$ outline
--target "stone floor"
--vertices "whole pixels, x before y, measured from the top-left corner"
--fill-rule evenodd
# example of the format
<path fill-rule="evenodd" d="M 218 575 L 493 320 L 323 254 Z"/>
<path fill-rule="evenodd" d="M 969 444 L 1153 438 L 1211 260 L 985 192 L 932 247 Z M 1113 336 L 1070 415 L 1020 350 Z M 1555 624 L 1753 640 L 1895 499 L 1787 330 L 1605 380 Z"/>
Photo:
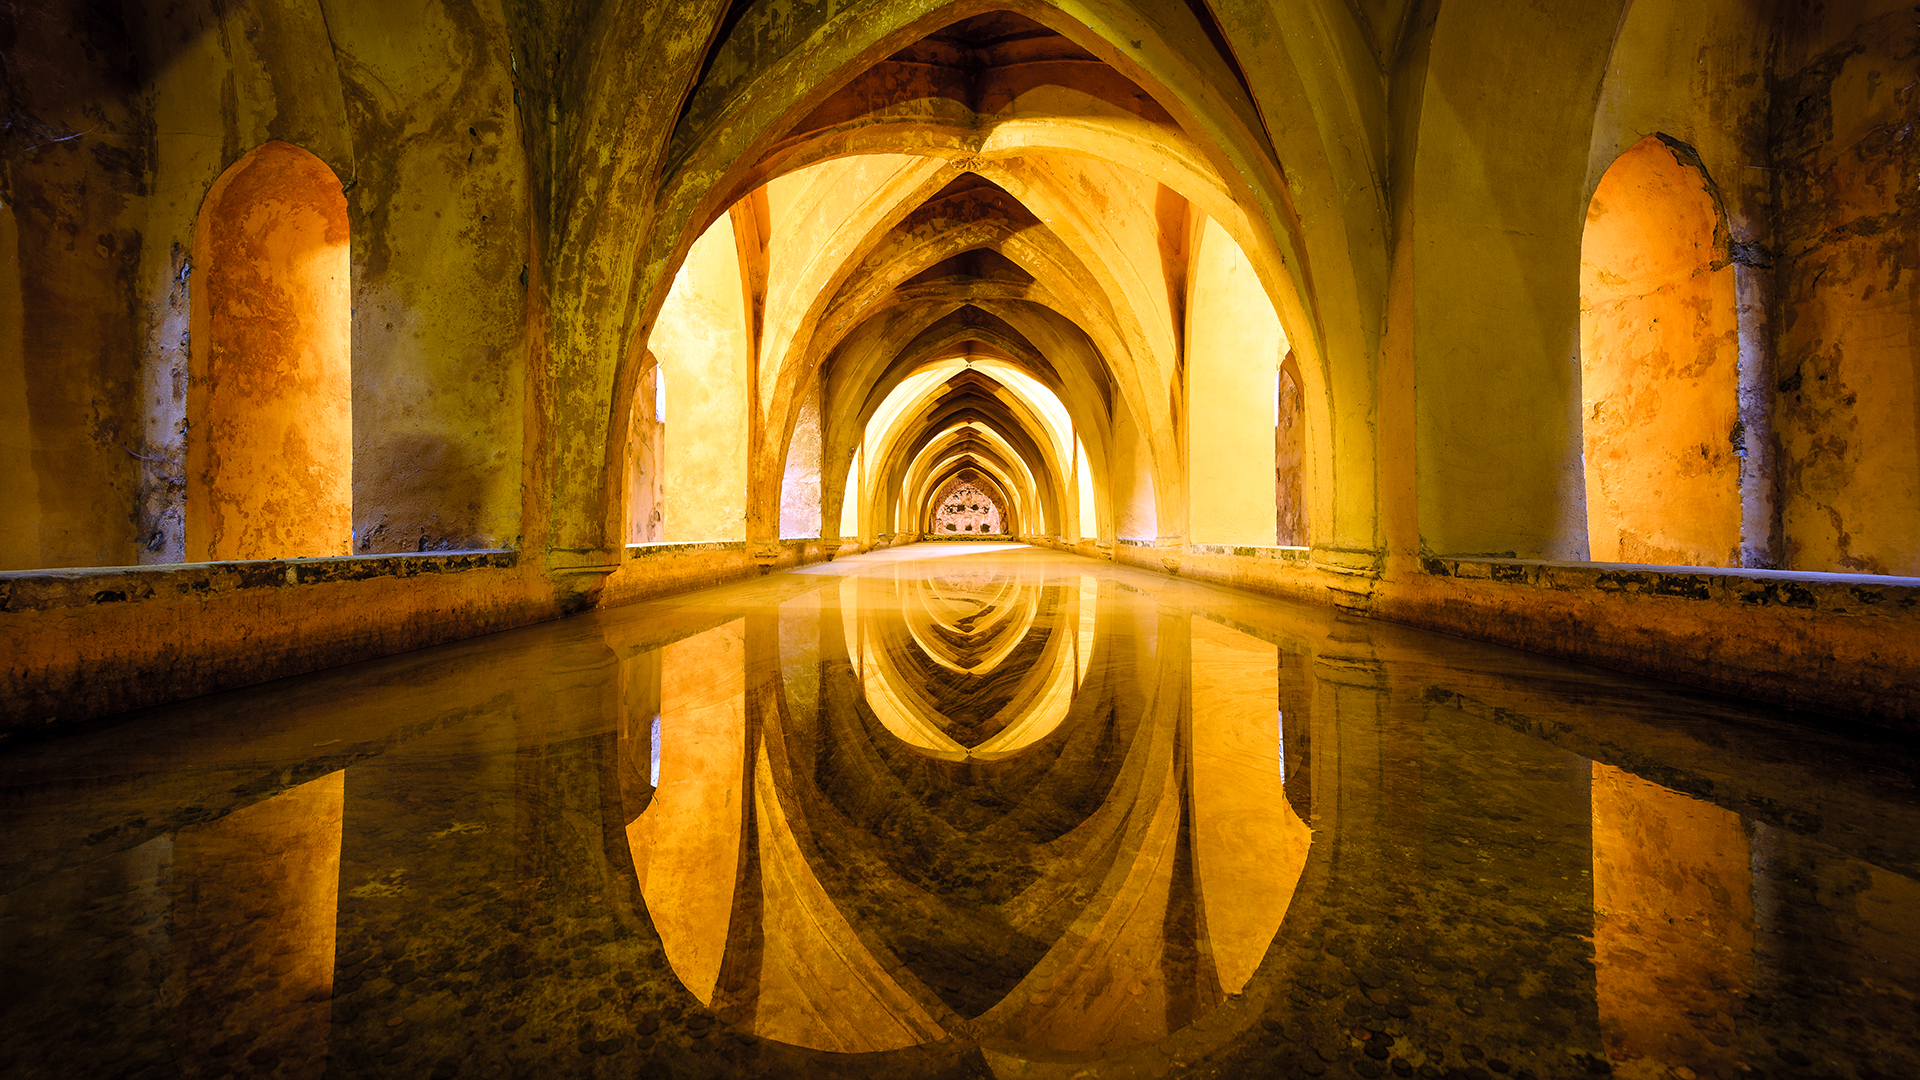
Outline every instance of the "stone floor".
<path fill-rule="evenodd" d="M 940 1076 L 1909 1077 L 1920 1075 L 1920 806 L 1913 749 L 1824 722 L 1385 624 L 1006 543 L 907 547 L 152 710 L 0 753 L 0 805 L 11 846 L 0 856 L 0 1072 L 8 1076 Z"/>

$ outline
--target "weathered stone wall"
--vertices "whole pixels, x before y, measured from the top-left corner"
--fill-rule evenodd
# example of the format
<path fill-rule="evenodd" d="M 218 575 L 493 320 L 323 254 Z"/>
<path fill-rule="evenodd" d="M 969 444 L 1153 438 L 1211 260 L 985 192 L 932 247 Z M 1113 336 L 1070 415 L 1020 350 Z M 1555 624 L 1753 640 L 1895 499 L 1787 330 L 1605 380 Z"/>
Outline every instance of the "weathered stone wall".
<path fill-rule="evenodd" d="M 143 459 L 166 456 L 149 446 L 135 401 L 140 369 L 139 327 L 133 286 L 146 244 L 141 218 L 153 178 L 153 121 L 140 95 L 145 66 L 115 5 L 101 4 L 83 11 L 47 4 L 10 6 L 0 17 L 0 38 L 6 49 L 0 192 L 10 258 L 0 308 L 9 315 L 0 334 L 0 420 L 7 428 L 0 465 L 8 479 L 0 497 L 0 569 L 135 563 Z"/>
<path fill-rule="evenodd" d="M 5 566 L 109 565 L 182 558 L 190 304 L 193 236 L 206 194 L 225 169 L 257 146 L 276 140 L 311 152 L 332 169 L 348 201 L 352 265 L 355 551 L 372 552 L 499 545 L 519 535 L 523 487 L 528 168 L 514 110 L 504 22 L 497 8 L 432 5 L 393 24 L 369 5 L 261 1 L 218 8 L 202 3 L 70 11 L 57 5 L 20 7 L 10 57 L 8 186 L 16 252 L 35 272 L 21 275 L 19 341 L 4 363 L 27 363 L 40 419 L 31 507 L 34 531 L 68 539 L 4 561 Z"/>
<path fill-rule="evenodd" d="M 1648 138 L 1672 140 L 1703 177 L 1718 217 L 1711 273 L 1731 275 L 1735 294 L 1731 312 L 1724 298 L 1689 321 L 1710 325 L 1731 316 L 1737 328 L 1739 441 L 1728 440 L 1739 476 L 1740 532 L 1738 565 L 1764 568 L 1781 566 L 1774 482 L 1772 286 L 1773 206 L 1768 129 L 1769 69 L 1776 35 L 1774 6 L 1747 0 L 1638 0 L 1630 6 L 1614 40 L 1593 121 L 1587 183 L 1592 194 L 1615 163 Z"/>
<path fill-rule="evenodd" d="M 931 501 L 932 511 L 929 527 L 932 534 L 939 537 L 954 534 L 1001 534 L 1004 530 L 1004 512 L 993 497 L 964 475 L 952 479 L 939 490 Z"/>
<path fill-rule="evenodd" d="M 562 612 L 551 589 L 507 551 L 437 555 L 236 562 L 136 568 L 0 574 L 0 636 L 7 644 L 0 670 L 0 731 L 9 736 L 46 730 L 49 726 L 277 679 L 552 618 Z"/>
<path fill-rule="evenodd" d="M 1920 144 L 1913 136 L 1920 76 L 1920 29 L 1903 4 L 1798 5 L 1781 25 L 1771 117 L 1776 187 L 1778 342 L 1776 369 L 1779 495 L 1787 567 L 1907 575 L 1920 573 L 1920 353 L 1914 334 L 1920 319 L 1920 197 L 1912 180 L 1920 168 Z M 1853 25 L 1848 16 L 1886 11 Z"/>
<path fill-rule="evenodd" d="M 1411 375 L 1413 443 L 1410 456 L 1383 466 L 1405 477 L 1382 482 L 1388 497 L 1417 499 L 1417 548 L 1448 553 L 1513 553 L 1528 557 L 1579 559 L 1587 557 L 1579 419 L 1579 248 L 1587 203 L 1588 137 L 1615 30 L 1625 5 L 1619 0 L 1570 7 L 1489 3 L 1445 4 L 1438 8 L 1419 77 L 1400 106 L 1415 126 L 1409 157 L 1393 167 L 1410 216 L 1396 240 L 1408 248 L 1395 271 L 1407 280 Z"/>
<path fill-rule="evenodd" d="M 326 5 L 353 137 L 356 282 L 355 320 L 356 551 L 424 550 L 509 544 L 522 532 L 522 450 L 525 427 L 530 163 L 525 145 L 526 105 L 515 101 L 513 73 L 504 60 L 513 52 L 500 4 L 435 3 L 417 11 L 363 4 Z"/>

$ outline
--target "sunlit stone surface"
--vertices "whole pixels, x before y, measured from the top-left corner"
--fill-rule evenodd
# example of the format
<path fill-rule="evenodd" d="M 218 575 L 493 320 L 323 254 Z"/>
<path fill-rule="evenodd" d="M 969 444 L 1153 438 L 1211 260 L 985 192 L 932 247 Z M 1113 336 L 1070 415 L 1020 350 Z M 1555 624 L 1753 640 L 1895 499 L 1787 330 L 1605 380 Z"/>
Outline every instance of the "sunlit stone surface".
<path fill-rule="evenodd" d="M 122 725 L 0 754 L 9 839 L 0 902 L 0 1070 L 9 1076 L 1161 1076 L 1920 1076 L 1919 815 L 1909 751 L 1822 736 L 1735 704 L 1499 650 L 1008 544 L 945 544 L 894 550 L 158 710 Z"/>

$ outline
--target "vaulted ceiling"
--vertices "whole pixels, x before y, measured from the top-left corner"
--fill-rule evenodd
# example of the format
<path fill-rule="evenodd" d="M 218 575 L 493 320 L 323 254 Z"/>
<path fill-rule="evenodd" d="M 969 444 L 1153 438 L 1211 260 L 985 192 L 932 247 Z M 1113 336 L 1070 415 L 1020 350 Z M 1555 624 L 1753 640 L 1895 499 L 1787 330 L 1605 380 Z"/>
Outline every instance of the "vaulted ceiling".
<path fill-rule="evenodd" d="M 778 507 L 792 433 L 813 393 L 820 394 L 822 516 L 831 535 L 849 498 L 883 531 L 910 530 L 942 483 L 964 467 L 985 470 L 1009 496 L 1015 518 L 1032 531 L 1095 536 L 1096 523 L 1076 521 L 1075 473 L 1084 461 L 1093 487 L 1105 492 L 1116 431 L 1139 440 L 1161 502 L 1179 505 L 1180 372 L 1191 261 L 1200 231 L 1214 221 L 1245 247 L 1270 290 L 1291 294 L 1290 269 L 1245 212 L 1244 180 L 1223 178 L 1220 150 L 1192 136 L 1163 103 L 1167 89 L 1141 84 L 1057 29 L 1010 11 L 987 11 L 940 25 L 845 73 L 826 93 L 767 134 L 717 182 L 705 153 L 731 106 L 712 73 L 688 101 L 667 158 L 666 202 L 704 206 L 694 223 L 730 216 L 748 292 L 761 421 L 751 504 Z M 987 360 L 1032 381 L 1018 384 L 979 372 L 912 384 L 912 376 L 955 360 Z M 1253 111 L 1243 78 L 1228 53 L 1219 54 L 1227 111 Z M 722 41 L 711 63 L 723 70 L 731 41 Z M 864 444 L 869 456 L 863 472 L 849 469 Z"/>

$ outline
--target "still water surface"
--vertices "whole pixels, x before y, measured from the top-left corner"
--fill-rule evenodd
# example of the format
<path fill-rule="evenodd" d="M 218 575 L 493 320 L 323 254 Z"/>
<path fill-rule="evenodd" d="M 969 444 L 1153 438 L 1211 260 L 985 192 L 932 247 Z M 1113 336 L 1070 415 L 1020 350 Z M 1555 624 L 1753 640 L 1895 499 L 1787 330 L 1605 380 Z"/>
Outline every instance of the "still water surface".
<path fill-rule="evenodd" d="M 0 753 L 7 849 L 0 856 L 0 1072 L 8 1076 L 1466 1076 L 1920 1076 L 1920 805 L 1911 750 L 1817 731 L 1724 699 L 1056 553 L 1000 545 L 933 545 L 885 552 L 150 711 L 115 725 Z"/>

